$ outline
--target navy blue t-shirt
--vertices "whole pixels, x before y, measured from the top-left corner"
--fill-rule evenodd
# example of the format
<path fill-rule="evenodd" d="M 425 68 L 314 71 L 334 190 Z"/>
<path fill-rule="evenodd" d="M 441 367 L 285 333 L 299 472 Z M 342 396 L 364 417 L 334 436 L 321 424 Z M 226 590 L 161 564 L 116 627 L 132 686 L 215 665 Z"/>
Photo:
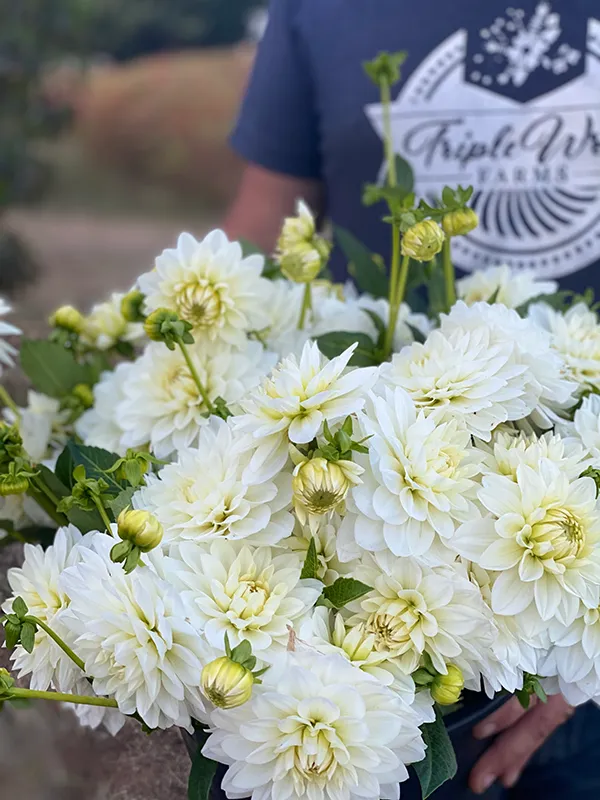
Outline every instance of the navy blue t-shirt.
<path fill-rule="evenodd" d="M 557 277 L 565 288 L 579 289 L 599 285 L 600 233 L 600 0 L 477 0 L 309 0 L 272 0 L 269 22 L 232 143 L 237 151 L 250 161 L 277 172 L 324 181 L 329 219 L 353 232 L 376 253 L 389 257 L 389 228 L 381 221 L 382 207 L 364 208 L 361 203 L 362 187 L 382 175 L 383 153 L 378 89 L 365 75 L 361 64 L 383 50 L 408 50 L 402 82 L 393 91 L 392 121 L 395 148 L 415 169 L 417 195 L 434 198 L 444 184 L 474 185 L 474 203 L 482 224 L 472 235 L 455 240 L 453 250 L 457 266 L 467 271 L 499 263 L 536 270 L 540 277 Z M 344 278 L 345 262 L 338 252 L 333 261 L 335 277 Z"/>

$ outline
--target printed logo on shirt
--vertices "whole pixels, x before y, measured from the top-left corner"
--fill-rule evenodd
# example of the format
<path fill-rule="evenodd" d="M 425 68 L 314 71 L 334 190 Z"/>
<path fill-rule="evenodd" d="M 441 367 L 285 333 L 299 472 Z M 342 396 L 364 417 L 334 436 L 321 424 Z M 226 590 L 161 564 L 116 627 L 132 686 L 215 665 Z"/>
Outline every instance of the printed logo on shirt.
<path fill-rule="evenodd" d="M 480 217 L 480 227 L 467 237 L 458 237 L 453 247 L 457 265 L 468 271 L 503 262 L 517 268 L 529 268 L 546 277 L 568 275 L 600 260 L 600 22 L 594 19 L 568 20 L 568 31 L 549 1 L 536 3 L 530 11 L 512 7 L 482 27 L 460 30 L 443 42 L 409 77 L 391 108 L 394 148 L 414 166 L 418 194 L 433 200 L 445 184 L 474 185 L 473 205 Z M 380 136 L 383 128 L 380 104 L 369 105 L 365 111 Z"/>

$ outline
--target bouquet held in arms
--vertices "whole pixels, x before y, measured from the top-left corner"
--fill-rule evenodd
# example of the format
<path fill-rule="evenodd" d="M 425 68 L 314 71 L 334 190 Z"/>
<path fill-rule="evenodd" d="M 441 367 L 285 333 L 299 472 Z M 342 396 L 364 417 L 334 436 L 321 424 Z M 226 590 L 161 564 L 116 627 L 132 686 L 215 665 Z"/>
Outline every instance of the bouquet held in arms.
<path fill-rule="evenodd" d="M 415 200 L 410 167 L 393 153 L 389 122 L 390 87 L 398 80 L 402 55 L 381 54 L 366 70 L 381 89 L 386 135 L 387 178 L 364 191 L 366 204 L 380 204 L 392 237 L 391 263 L 386 266 L 345 230 L 334 231 L 357 285 L 337 286 L 326 280 L 330 248 L 303 202 L 285 224 L 273 259 L 215 230 L 200 241 L 185 233 L 125 295 L 116 294 L 86 315 L 68 306 L 54 312 L 49 340 L 21 342 L 20 364 L 33 387 L 22 408 L 1 388 L 4 410 L 0 433 L 0 523 L 5 541 L 25 541 L 24 563 L 7 575 L 13 594 L 4 604 L 3 625 L 15 675 L 0 674 L 0 701 L 39 697 L 69 703 L 84 724 L 116 731 L 132 716 L 149 731 L 177 726 L 195 735 L 198 745 L 189 783 L 190 800 L 205 800 L 218 762 L 228 766 L 221 786 L 228 798 L 339 800 L 396 798 L 412 764 L 428 797 L 456 768 L 441 709 L 459 703 L 462 690 L 529 695 L 561 692 L 574 705 L 600 696 L 600 328 L 592 297 L 565 296 L 553 284 L 501 266 L 455 281 L 451 242 L 476 228 L 470 188 L 446 188 L 436 204 Z M 9 365 L 18 352 L 6 341 L 0 348 L 1 365 Z M 3 322 L 0 333 L 14 337 L 16 329 Z"/>

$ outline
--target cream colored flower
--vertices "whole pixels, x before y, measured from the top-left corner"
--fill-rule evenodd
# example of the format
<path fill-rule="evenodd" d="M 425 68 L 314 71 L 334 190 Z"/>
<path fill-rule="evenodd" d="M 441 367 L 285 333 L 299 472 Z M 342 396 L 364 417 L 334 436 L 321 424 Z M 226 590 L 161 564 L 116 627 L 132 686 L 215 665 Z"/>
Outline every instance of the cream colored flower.
<path fill-rule="evenodd" d="M 586 397 L 584 397 L 580 407 L 575 413 L 573 421 L 573 432 L 578 435 L 584 447 L 588 449 L 596 464 L 600 461 L 600 395 L 592 393 Z"/>
<path fill-rule="evenodd" d="M 94 306 L 88 316 L 84 318 L 84 323 L 80 338 L 85 344 L 103 351 L 112 348 L 120 342 L 133 343 L 140 340 L 144 337 L 143 326 L 139 323 L 130 323 L 123 317 L 121 306 L 125 293 L 113 293 L 108 301 Z"/>
<path fill-rule="evenodd" d="M 303 201 L 299 200 L 297 204 L 297 216 L 285 219 L 282 231 L 277 243 L 277 248 L 275 257 L 285 277 L 294 282 L 303 283 L 313 282 L 328 259 L 332 245 L 321 236 L 317 234 L 315 220 L 309 209 Z"/>
<path fill-rule="evenodd" d="M 29 458 L 35 463 L 39 463 L 51 457 L 52 453 L 65 446 L 68 436 L 66 425 L 69 415 L 69 411 L 60 409 L 60 401 L 29 389 L 27 407 L 19 409 L 18 417 L 11 409 L 4 409 L 3 415 L 10 424 L 18 424 L 20 434 L 23 440 L 23 446 Z"/>
<path fill-rule="evenodd" d="M 116 366 L 115 370 L 102 373 L 100 379 L 93 389 L 94 397 L 94 406 L 83 413 L 81 417 L 75 422 L 75 430 L 86 446 L 100 447 L 123 456 L 128 448 L 124 443 L 125 430 L 121 423 L 121 417 L 118 409 L 121 402 L 125 400 L 125 387 L 130 384 L 131 377 L 135 371 L 134 362 L 125 362 Z"/>
<path fill-rule="evenodd" d="M 479 301 L 489 302 L 493 299 L 495 303 L 502 304 L 512 309 L 516 309 L 533 299 L 545 295 L 553 295 L 558 289 L 558 283 L 554 281 L 542 281 L 537 278 L 534 272 L 526 270 L 515 270 L 506 265 L 502 265 L 474 271 L 469 275 L 458 280 L 456 286 L 458 296 L 470 306 Z"/>
<path fill-rule="evenodd" d="M 160 308 L 166 308 L 176 312 L 184 320 L 192 324 L 194 337 L 212 342 L 220 340 L 236 347 L 243 347 L 248 333 L 254 330 L 261 330 L 268 324 L 264 300 L 269 288 L 268 281 L 262 278 L 263 258 L 257 254 L 243 258 L 241 246 L 236 242 L 230 242 L 222 230 L 214 230 L 199 242 L 188 232 L 180 235 L 175 249 L 166 249 L 156 260 L 155 269 L 137 279 L 139 288 L 146 296 L 146 309 L 148 313 Z"/>
<path fill-rule="evenodd" d="M 303 526 L 297 521 L 292 535 L 282 542 L 281 546 L 287 548 L 300 556 L 302 563 L 305 562 L 310 544 L 314 542 L 317 558 L 317 577 L 326 585 L 331 585 L 339 576 L 351 574 L 357 562 L 349 561 L 341 562 L 338 557 L 337 549 L 340 521 L 339 515 L 334 513 L 327 523 L 319 525 L 316 531 L 312 532 L 307 526 Z"/>

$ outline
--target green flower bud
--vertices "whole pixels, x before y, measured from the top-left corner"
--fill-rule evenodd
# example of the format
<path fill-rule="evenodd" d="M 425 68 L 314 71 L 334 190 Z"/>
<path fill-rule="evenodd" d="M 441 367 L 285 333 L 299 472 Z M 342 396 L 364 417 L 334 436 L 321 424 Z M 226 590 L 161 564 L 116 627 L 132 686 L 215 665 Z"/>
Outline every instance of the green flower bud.
<path fill-rule="evenodd" d="M 442 220 L 442 227 L 445 233 L 448 237 L 461 236 L 465 236 L 476 228 L 480 222 L 476 213 L 470 208 L 463 208 L 446 213 Z"/>
<path fill-rule="evenodd" d="M 402 51 L 395 53 L 384 52 L 379 53 L 372 61 L 362 62 L 366 73 L 376 85 L 380 85 L 383 83 L 392 86 L 400 80 L 400 68 L 406 59 L 407 55 L 406 51 Z"/>
<path fill-rule="evenodd" d="M 58 327 L 73 333 L 80 334 L 84 328 L 85 322 L 83 315 L 77 309 L 70 305 L 64 305 L 55 310 L 49 320 L 49 324 L 53 327 Z"/>
<path fill-rule="evenodd" d="M 436 702 L 441 705 L 453 705 L 459 701 L 464 685 L 464 677 L 460 668 L 451 664 L 446 667 L 448 671 L 446 675 L 440 674 L 436 675 L 430 686 L 431 695 Z"/>
<path fill-rule="evenodd" d="M 144 510 L 134 510 L 124 509 L 119 515 L 117 520 L 118 534 L 122 540 L 130 542 L 142 552 L 148 552 L 160 545 L 163 535 L 163 528 L 161 524 L 155 516 Z"/>
<path fill-rule="evenodd" d="M 432 220 L 423 220 L 410 227 L 404 234 L 402 240 L 402 254 L 418 261 L 431 261 L 442 249 L 445 238 L 445 234 L 437 223 Z"/>
<path fill-rule="evenodd" d="M 121 313 L 124 319 L 129 323 L 144 322 L 146 317 L 142 310 L 144 305 L 145 297 L 143 293 L 138 290 L 133 290 L 124 296 L 121 302 Z"/>
<path fill-rule="evenodd" d="M 283 228 L 277 244 L 276 259 L 285 277 L 292 281 L 300 283 L 309 283 L 316 278 L 328 259 L 331 251 L 331 244 L 317 233 L 314 217 L 306 204 L 300 201 L 297 207 L 297 216 L 288 218 L 284 222 Z"/>
<path fill-rule="evenodd" d="M 153 341 L 164 342 L 171 350 L 174 349 L 176 342 L 180 339 L 185 343 L 193 343 L 194 339 L 189 332 L 193 327 L 190 323 L 180 319 L 176 313 L 166 308 L 159 308 L 150 314 L 146 319 L 144 323 L 144 329 L 148 337 Z"/>
<path fill-rule="evenodd" d="M 251 697 L 254 678 L 252 672 L 242 665 L 234 661 L 227 656 L 223 656 L 204 666 L 201 677 L 202 690 L 206 697 L 218 708 L 227 709 L 238 707 L 247 702 Z"/>
<path fill-rule="evenodd" d="M 323 263 L 322 257 L 317 249 L 306 243 L 303 243 L 296 246 L 293 250 L 289 250 L 280 256 L 280 266 L 282 274 L 289 280 L 298 283 L 309 283 L 317 277 L 321 270 Z"/>
<path fill-rule="evenodd" d="M 94 404 L 94 396 L 92 388 L 86 384 L 78 384 L 72 389 L 72 394 L 80 403 L 84 409 L 90 409 Z"/>
<path fill-rule="evenodd" d="M 21 435 L 16 425 L 11 425 L 6 422 L 0 420 L 0 469 L 5 468 L 17 458 L 23 455 L 23 444 Z"/>
<path fill-rule="evenodd" d="M 20 475 L 13 475 L 8 474 L 4 475 L 0 475 L 0 496 L 5 497 L 11 495 L 17 495 L 26 493 L 29 489 L 30 483 L 27 477 Z"/>

